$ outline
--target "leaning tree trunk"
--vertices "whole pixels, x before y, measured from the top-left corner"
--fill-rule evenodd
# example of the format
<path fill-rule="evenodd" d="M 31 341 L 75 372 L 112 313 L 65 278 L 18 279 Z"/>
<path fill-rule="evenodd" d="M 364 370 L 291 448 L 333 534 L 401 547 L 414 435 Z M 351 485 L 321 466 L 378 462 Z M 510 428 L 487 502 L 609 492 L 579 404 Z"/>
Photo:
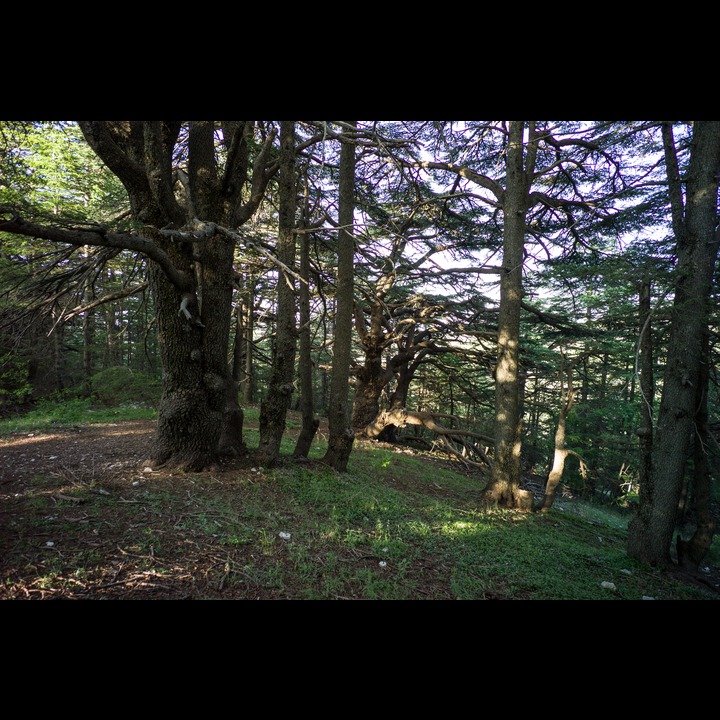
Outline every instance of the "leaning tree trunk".
<path fill-rule="evenodd" d="M 573 405 L 574 399 L 574 392 L 572 384 L 572 368 L 568 368 L 567 396 L 564 396 L 561 372 L 561 407 L 555 437 L 553 465 L 548 476 L 541 511 L 546 512 L 552 507 L 558 487 L 563 475 L 565 462 L 569 453 L 565 445 L 567 417 Z"/>

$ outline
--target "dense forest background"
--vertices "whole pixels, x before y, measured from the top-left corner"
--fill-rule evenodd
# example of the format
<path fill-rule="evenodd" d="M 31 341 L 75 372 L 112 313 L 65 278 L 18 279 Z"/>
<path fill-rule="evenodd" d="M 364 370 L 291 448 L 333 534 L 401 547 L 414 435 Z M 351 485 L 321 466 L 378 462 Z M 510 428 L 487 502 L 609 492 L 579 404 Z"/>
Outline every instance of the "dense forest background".
<path fill-rule="evenodd" d="M 717 369 L 718 295 L 714 278 L 718 241 L 719 122 L 393 121 L 0 121 L 0 409 L 4 417 L 59 397 L 107 404 L 144 403 L 159 409 L 159 462 L 202 464 L 208 452 L 258 452 L 267 465 L 276 460 L 287 409 L 302 411 L 304 422 L 295 455 L 307 454 L 320 415 L 330 419 L 331 444 L 326 461 L 341 470 L 356 436 L 439 449 L 488 480 L 487 501 L 528 510 L 523 479 L 541 477 L 548 509 L 562 484 L 589 498 L 638 510 L 628 550 L 648 562 L 667 562 L 673 529 L 690 513 L 698 529 L 679 559 L 696 567 L 712 542 L 720 420 Z M 242 407 L 260 406 L 260 446 L 247 449 L 242 439 Z"/>

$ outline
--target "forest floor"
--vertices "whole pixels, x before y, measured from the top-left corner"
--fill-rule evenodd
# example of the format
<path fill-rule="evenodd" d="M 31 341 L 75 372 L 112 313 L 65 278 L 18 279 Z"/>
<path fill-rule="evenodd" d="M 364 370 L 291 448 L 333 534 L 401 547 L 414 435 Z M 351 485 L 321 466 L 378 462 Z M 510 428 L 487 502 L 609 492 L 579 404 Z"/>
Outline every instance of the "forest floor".
<path fill-rule="evenodd" d="M 225 581 L 230 571 L 228 549 L 216 542 L 211 532 L 189 532 L 192 523 L 213 521 L 206 507 L 192 503 L 199 492 L 217 499 L 217 509 L 242 502 L 243 484 L 263 482 L 263 474 L 246 459 L 233 460 L 203 473 L 187 474 L 151 469 L 142 460 L 150 455 L 156 421 L 143 420 L 74 426 L 0 438 L 0 599 L 278 599 L 292 597 L 292 589 L 284 588 L 282 593 L 249 577 L 241 584 Z M 233 546 L 233 568 L 254 567 L 262 561 L 252 543 Z M 707 586 L 720 590 L 720 568 L 706 567 L 704 581 Z M 438 597 L 433 572 L 427 575 L 427 597 Z M 277 489 L 267 482 L 261 490 L 271 502 Z M 367 563 L 365 557 L 343 557 L 343 562 Z"/>

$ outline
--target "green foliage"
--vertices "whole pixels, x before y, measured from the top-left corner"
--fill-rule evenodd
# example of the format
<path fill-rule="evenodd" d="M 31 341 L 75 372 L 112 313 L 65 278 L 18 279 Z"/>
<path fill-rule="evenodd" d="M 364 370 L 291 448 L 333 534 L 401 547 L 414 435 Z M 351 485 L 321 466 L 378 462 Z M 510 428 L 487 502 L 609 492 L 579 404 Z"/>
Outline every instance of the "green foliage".
<path fill-rule="evenodd" d="M 32 396 L 32 387 L 29 381 L 29 360 L 18 353 L 6 353 L 0 357 L 0 414 L 7 408 L 24 403 Z"/>
<path fill-rule="evenodd" d="M 6 151 L 2 165 L 7 182 L 0 185 L 0 201 L 32 202 L 37 210 L 67 217 L 90 218 L 97 222 L 117 213 L 118 207 L 127 201 L 117 178 L 103 165 L 84 140 L 76 123 L 64 122 L 37 122 L 3 123 Z"/>
<path fill-rule="evenodd" d="M 141 371 L 135 371 L 123 365 L 102 370 L 91 377 L 89 383 L 91 392 L 95 402 L 99 405 L 105 407 L 112 407 L 134 403 L 156 408 L 161 392 L 161 384 L 159 379 Z"/>
<path fill-rule="evenodd" d="M 618 476 L 619 484 L 619 491 L 615 502 L 619 507 L 628 508 L 635 506 L 639 503 L 639 479 L 637 471 L 633 471 L 631 468 L 623 466 L 620 471 Z"/>
<path fill-rule="evenodd" d="M 34 409 L 20 416 L 0 420 L 0 435 L 6 435 L 11 433 L 41 431 L 58 427 L 79 425 L 85 423 L 96 423 L 117 422 L 121 420 L 144 419 L 155 418 L 155 409 L 137 406 L 99 407 L 94 405 L 91 398 L 78 396 L 75 391 L 58 393 L 39 401 Z"/>

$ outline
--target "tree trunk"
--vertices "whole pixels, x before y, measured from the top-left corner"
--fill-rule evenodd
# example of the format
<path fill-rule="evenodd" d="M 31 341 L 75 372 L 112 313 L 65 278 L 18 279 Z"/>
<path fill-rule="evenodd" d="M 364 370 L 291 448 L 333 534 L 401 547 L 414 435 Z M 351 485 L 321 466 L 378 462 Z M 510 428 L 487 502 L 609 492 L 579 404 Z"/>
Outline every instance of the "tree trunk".
<path fill-rule="evenodd" d="M 57 311 L 53 309 L 52 314 L 53 319 L 52 336 L 52 376 L 53 380 L 52 385 L 53 390 L 61 390 L 65 388 L 65 363 L 63 347 L 64 343 L 65 325 L 58 321 L 59 317 Z"/>
<path fill-rule="evenodd" d="M 523 166 L 523 121 L 511 121 L 509 127 L 509 141 L 507 155 L 507 184 L 503 209 L 503 262 L 501 274 L 497 362 L 495 377 L 495 451 L 491 478 L 484 492 L 487 503 L 528 510 L 532 507 L 532 494 L 519 488 L 521 464 L 521 399 L 519 395 L 519 371 L 520 311 L 523 291 L 522 287 L 525 223 L 528 200 L 528 183 Z"/>
<path fill-rule="evenodd" d="M 244 306 L 241 295 L 239 296 L 235 308 L 235 330 L 233 348 L 232 375 L 233 380 L 240 386 L 242 381 L 244 368 L 244 354 L 245 338 L 244 317 L 245 319 Z"/>
<path fill-rule="evenodd" d="M 246 280 L 247 287 L 245 304 L 246 318 L 245 326 L 244 355 L 245 364 L 242 385 L 243 402 L 247 405 L 253 404 L 255 396 L 254 350 L 254 328 L 255 320 L 254 309 L 255 283 L 255 278 L 248 276 Z"/>
<path fill-rule="evenodd" d="M 348 395 L 351 355 L 354 280 L 353 276 L 354 254 L 354 243 L 353 222 L 354 218 L 355 148 L 350 140 L 343 144 L 341 150 L 339 182 L 339 198 L 338 267 L 336 305 L 335 334 L 333 346 L 332 374 L 328 414 L 329 428 L 328 447 L 322 461 L 340 472 L 346 471 L 355 437 L 350 422 L 350 412 Z"/>
<path fill-rule="evenodd" d="M 415 353 L 410 353 L 409 358 L 413 358 L 411 363 L 408 359 L 397 366 L 396 382 L 395 388 L 389 400 L 389 410 L 404 409 L 406 406 L 409 393 L 409 389 L 416 372 L 427 352 L 421 350 L 417 357 L 413 357 Z M 397 426 L 388 423 L 383 429 L 379 437 L 380 440 L 393 443 L 397 441 Z M 450 414 L 453 415 L 453 406 L 451 402 Z"/>
<path fill-rule="evenodd" d="M 278 270 L 276 336 L 273 345 L 272 366 L 267 396 L 261 404 L 259 427 L 260 438 L 257 453 L 258 462 L 267 468 L 275 465 L 279 458 L 281 440 L 285 430 L 287 412 L 289 408 L 294 387 L 295 358 L 297 329 L 295 321 L 296 315 L 295 284 L 294 278 L 282 270 Z M 282 121 L 281 126 L 281 165 L 279 179 L 279 228 L 277 257 L 286 267 L 295 268 L 295 238 L 294 234 L 296 201 L 295 192 L 295 133 L 293 121 Z"/>
<path fill-rule="evenodd" d="M 218 451 L 220 455 L 236 457 L 248 454 L 243 437 L 243 431 L 244 413 L 238 401 L 238 384 L 231 376 L 226 382 L 226 401 L 221 436 L 218 442 Z"/>
<path fill-rule="evenodd" d="M 132 232 L 116 231 L 98 224 L 89 229 L 37 226 L 16 215 L 3 229 L 78 246 L 93 245 L 129 250 L 148 258 L 163 370 L 163 394 L 160 402 L 153 462 L 199 469 L 211 463 L 217 452 L 224 421 L 238 429 L 242 421 L 232 404 L 237 394 L 228 366 L 233 251 L 241 238 L 237 230 L 252 217 L 265 197 L 266 187 L 279 168 L 272 149 L 277 137 L 273 124 L 260 121 L 116 121 L 77 121 L 86 141 L 126 189 L 134 224 Z M 226 432 L 227 448 L 242 448 L 242 440 Z M 113 318 L 108 319 L 108 338 L 113 338 Z"/>
<path fill-rule="evenodd" d="M 651 486 L 650 483 L 652 460 L 654 387 L 652 330 L 651 321 L 651 283 L 647 274 L 641 282 L 639 298 L 639 317 L 640 335 L 638 351 L 639 355 L 640 385 L 640 426 L 637 431 L 640 451 L 638 480 L 641 502 L 647 502 L 647 495 Z"/>
<path fill-rule="evenodd" d="M 565 446 L 567 416 L 572 408 L 574 400 L 574 392 L 572 382 L 572 367 L 568 367 L 567 372 L 567 396 L 563 393 L 562 370 L 560 381 L 561 405 L 555 437 L 554 455 L 553 464 L 547 480 L 541 511 L 546 512 L 552 507 L 556 494 L 557 488 L 562 479 L 566 459 L 569 453 Z"/>
<path fill-rule="evenodd" d="M 712 508 L 712 487 L 709 458 L 710 436 L 708 425 L 708 406 L 707 401 L 710 375 L 709 370 L 709 328 L 705 327 L 703 333 L 703 350 L 698 377 L 693 457 L 694 461 L 694 491 L 693 495 L 695 514 L 695 532 L 689 541 L 683 540 L 678 534 L 677 543 L 678 563 L 689 571 L 697 571 L 701 562 L 711 547 L 715 528 L 715 524 Z"/>
<path fill-rule="evenodd" d="M 628 526 L 628 553 L 634 558 L 653 565 L 672 565 L 670 551 L 694 423 L 704 327 L 708 325 L 708 303 L 717 251 L 717 207 L 718 173 L 720 169 L 720 121 L 695 121 L 687 179 L 686 202 L 683 208 L 679 176 L 669 125 L 665 126 L 666 157 L 677 252 L 676 279 L 669 344 L 657 424 L 653 441 L 651 474 L 636 513 Z"/>
<path fill-rule="evenodd" d="M 381 411 L 380 398 L 383 390 L 392 378 L 393 373 L 383 366 L 382 356 L 384 347 L 384 339 L 382 327 L 382 309 L 381 305 L 374 305 L 371 311 L 370 327 L 360 335 L 365 353 L 364 364 L 355 374 L 356 384 L 352 412 L 352 426 L 355 431 L 361 430 L 373 421 Z M 363 322 L 360 316 L 362 309 L 358 309 L 356 314 L 359 329 Z"/>
<path fill-rule="evenodd" d="M 91 392 L 91 378 L 94 371 L 94 350 L 95 334 L 94 311 L 91 309 L 84 311 L 82 321 L 83 343 L 83 383 L 85 390 L 88 394 Z M 92 283 L 89 279 L 85 285 L 83 291 L 83 304 L 87 305 L 93 300 L 93 287 Z"/>
<path fill-rule="evenodd" d="M 309 286 L 310 268 L 310 235 L 306 233 L 301 236 L 300 276 L 305 280 L 299 284 L 299 297 L 300 325 L 298 370 L 300 389 L 300 407 L 302 418 L 302 426 L 294 451 L 294 458 L 307 458 L 319 425 L 319 421 L 314 412 L 311 350 L 310 303 L 310 290 Z"/>
<path fill-rule="evenodd" d="M 229 299 L 225 304 L 228 313 L 218 312 L 219 308 L 201 310 L 195 295 L 185 303 L 191 317 L 177 311 L 183 301 L 182 295 L 157 267 L 150 267 L 151 283 L 157 316 L 159 350 L 163 368 L 163 391 L 158 410 L 157 435 L 151 460 L 154 466 L 164 465 L 189 470 L 199 470 L 214 462 L 221 434 L 226 400 L 227 359 L 225 353 L 229 337 L 225 334 L 229 324 Z M 168 242 L 167 251 L 175 255 L 175 266 L 189 265 L 192 260 L 192 248 L 176 249 Z M 212 307 L 212 289 L 207 286 L 204 290 L 206 307 Z"/>

